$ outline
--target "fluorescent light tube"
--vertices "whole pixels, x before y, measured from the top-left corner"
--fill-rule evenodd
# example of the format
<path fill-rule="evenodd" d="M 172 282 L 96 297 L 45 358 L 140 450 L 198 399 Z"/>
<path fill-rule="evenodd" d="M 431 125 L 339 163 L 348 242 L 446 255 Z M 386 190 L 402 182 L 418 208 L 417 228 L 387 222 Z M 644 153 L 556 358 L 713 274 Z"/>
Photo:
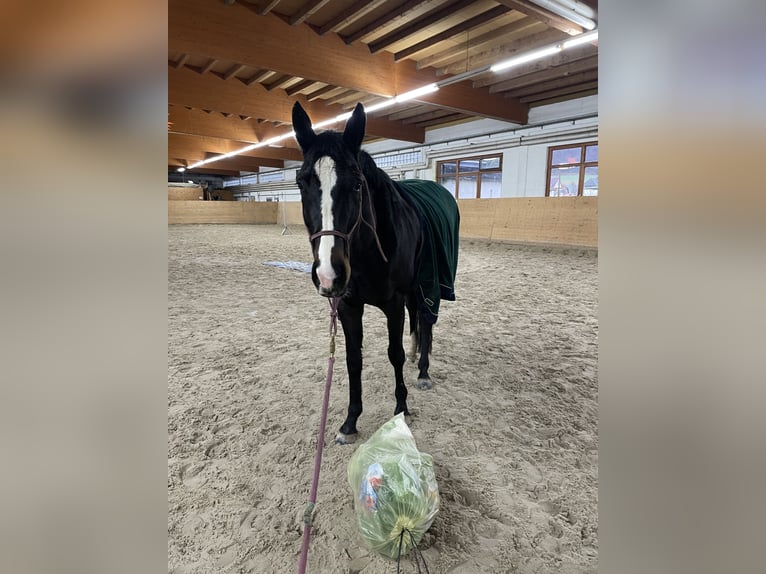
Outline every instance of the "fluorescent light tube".
<path fill-rule="evenodd" d="M 548 47 L 515 57 L 493 65 L 490 69 L 493 72 L 497 72 L 515 66 L 542 58 L 559 52 L 563 48 L 559 45 Z"/>

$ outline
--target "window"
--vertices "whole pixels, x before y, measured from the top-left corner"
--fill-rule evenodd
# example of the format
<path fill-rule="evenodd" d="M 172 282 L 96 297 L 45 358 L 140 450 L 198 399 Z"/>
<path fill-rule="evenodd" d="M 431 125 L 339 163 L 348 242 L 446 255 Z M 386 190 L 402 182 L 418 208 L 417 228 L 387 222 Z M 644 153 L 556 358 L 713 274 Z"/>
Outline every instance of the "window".
<path fill-rule="evenodd" d="M 437 179 L 439 183 L 449 190 L 459 199 L 489 198 L 500 197 L 501 193 L 502 171 L 502 159 L 500 155 L 442 161 L 437 163 Z"/>
<path fill-rule="evenodd" d="M 598 142 L 588 142 L 590 143 L 553 147 L 549 148 L 546 196 L 551 197 L 582 196 L 598 196 Z"/>

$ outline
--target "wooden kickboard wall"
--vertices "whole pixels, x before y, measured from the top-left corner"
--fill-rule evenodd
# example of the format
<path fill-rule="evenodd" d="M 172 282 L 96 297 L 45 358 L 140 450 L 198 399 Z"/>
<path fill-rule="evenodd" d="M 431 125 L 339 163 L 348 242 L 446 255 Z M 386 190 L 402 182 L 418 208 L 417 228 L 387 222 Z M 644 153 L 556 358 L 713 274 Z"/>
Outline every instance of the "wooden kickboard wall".
<path fill-rule="evenodd" d="M 177 224 L 205 223 L 216 224 L 233 223 L 250 224 L 277 224 L 277 203 L 267 202 L 210 201 L 168 201 L 168 224 Z"/>
<path fill-rule="evenodd" d="M 598 246 L 598 197 L 541 198 L 500 198 L 494 199 L 460 200 L 459 205 L 461 216 L 461 237 L 515 242 L 538 243 L 594 247 Z"/>
<path fill-rule="evenodd" d="M 500 241 L 598 247 L 598 197 L 557 198 L 542 198 L 509 198 L 466 200 L 459 200 L 461 219 L 461 237 L 494 241 Z M 286 213 L 287 225 L 303 225 L 301 202 L 168 201 L 168 224 L 199 223 L 234 223 L 283 224 Z"/>

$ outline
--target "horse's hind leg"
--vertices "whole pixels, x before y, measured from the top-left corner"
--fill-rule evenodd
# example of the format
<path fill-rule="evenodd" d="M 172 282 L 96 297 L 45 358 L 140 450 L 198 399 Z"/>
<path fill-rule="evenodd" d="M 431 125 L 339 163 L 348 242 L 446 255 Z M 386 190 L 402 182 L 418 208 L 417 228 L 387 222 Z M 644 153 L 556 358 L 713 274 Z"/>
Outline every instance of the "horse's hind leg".
<path fill-rule="evenodd" d="M 405 354 L 402 341 L 404 322 L 404 297 L 400 295 L 395 295 L 393 299 L 389 302 L 383 310 L 387 318 L 387 325 L 389 338 L 388 349 L 388 356 L 394 370 L 396 384 L 395 388 L 396 406 L 394 414 L 398 414 L 402 411 L 405 415 L 409 415 L 406 400 L 408 392 L 404 383 L 403 371 L 403 367 L 405 360 Z"/>
<path fill-rule="evenodd" d="M 432 342 L 432 333 L 433 325 L 425 320 L 418 313 L 420 358 L 418 364 L 419 373 L 416 385 L 418 389 L 427 390 L 432 388 L 433 384 L 428 373 L 429 367 L 429 354 L 431 350 Z"/>
<path fill-rule="evenodd" d="M 356 439 L 357 433 L 356 423 L 363 410 L 362 403 L 362 388 L 361 384 L 363 327 L 362 318 L 364 309 L 363 305 L 351 306 L 341 300 L 339 313 L 346 343 L 346 359 L 349 381 L 349 403 L 347 417 L 335 439 L 336 443 L 345 444 L 352 443 Z"/>

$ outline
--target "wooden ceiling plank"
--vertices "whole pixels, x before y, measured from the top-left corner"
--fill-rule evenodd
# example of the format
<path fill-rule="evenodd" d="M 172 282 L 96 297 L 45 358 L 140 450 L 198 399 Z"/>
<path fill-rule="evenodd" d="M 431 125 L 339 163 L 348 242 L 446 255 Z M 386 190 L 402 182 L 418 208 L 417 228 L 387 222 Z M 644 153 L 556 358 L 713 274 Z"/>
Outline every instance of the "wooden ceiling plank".
<path fill-rule="evenodd" d="M 302 5 L 296 13 L 290 17 L 288 23 L 293 26 L 303 23 L 308 18 L 328 3 L 330 0 L 312 0 Z"/>
<path fill-rule="evenodd" d="M 423 0 L 408 0 L 408 1 L 394 9 L 384 14 L 380 17 L 353 33 L 342 37 L 344 42 L 349 45 L 378 29 L 384 26 L 395 19 L 401 16 L 408 11 L 414 8 L 423 2 Z"/>
<path fill-rule="evenodd" d="M 233 118 L 226 118 L 213 114 L 208 115 L 200 110 L 187 110 L 182 107 L 174 106 L 169 109 L 169 121 L 173 122 L 168 134 L 181 135 L 187 135 L 199 137 L 206 137 L 238 142 L 237 146 L 231 149 L 238 149 L 246 145 L 258 142 L 278 134 L 274 133 L 265 133 L 256 121 Z M 285 140 L 283 143 L 286 148 L 298 148 L 292 140 Z M 283 155 L 274 156 L 293 160 L 292 151 L 288 151 Z"/>
<path fill-rule="evenodd" d="M 287 74 L 283 74 L 276 77 L 275 79 L 264 86 L 269 92 L 276 88 L 280 87 L 294 78 L 294 76 Z"/>
<path fill-rule="evenodd" d="M 442 126 L 449 122 L 457 122 L 462 120 L 469 119 L 463 114 L 451 114 L 451 115 L 423 121 L 419 122 L 413 125 L 425 128 L 433 126 Z"/>
<path fill-rule="evenodd" d="M 169 134 L 168 139 L 169 156 L 178 157 L 183 157 L 190 160 L 197 161 L 213 156 L 235 151 L 244 147 L 247 143 L 224 139 L 180 134 Z M 299 161 L 303 156 L 298 148 L 278 148 L 264 147 L 242 153 L 235 157 L 241 157 L 247 161 L 268 161 L 277 165 L 285 160 L 294 160 Z"/>
<path fill-rule="evenodd" d="M 510 11 L 510 8 L 503 6 L 498 6 L 465 21 L 427 39 L 417 43 L 394 54 L 394 60 L 398 61 L 430 47 L 442 41 L 450 38 L 458 34 L 476 27 L 501 15 Z"/>
<path fill-rule="evenodd" d="M 258 69 L 251 77 L 244 81 L 245 85 L 250 86 L 255 83 L 260 82 L 268 77 L 273 73 L 269 70 L 263 69 Z"/>
<path fill-rule="evenodd" d="M 528 63 L 520 66 L 514 67 L 499 73 L 488 73 L 477 77 L 472 80 L 475 87 L 483 87 L 492 86 L 504 81 L 563 66 L 572 63 L 584 60 L 593 59 L 597 62 L 598 58 L 598 48 L 588 44 L 584 44 L 580 46 L 577 46 L 548 58 Z"/>
<path fill-rule="evenodd" d="M 468 70 L 478 68 L 488 64 L 498 62 L 523 52 L 530 51 L 547 45 L 562 39 L 562 33 L 558 30 L 549 29 L 532 35 L 523 37 L 517 40 L 492 49 L 469 56 L 467 63 Z M 466 66 L 465 60 L 460 62 L 443 67 L 439 69 L 439 74 L 448 75 L 459 73 L 465 70 Z"/>
<path fill-rule="evenodd" d="M 257 14 L 262 16 L 267 14 L 270 12 L 279 4 L 280 0 L 265 0 L 262 4 L 257 10 Z"/>
<path fill-rule="evenodd" d="M 185 64 L 189 57 L 189 53 L 183 53 L 176 62 L 173 63 L 173 67 L 176 69 L 180 68 Z"/>
<path fill-rule="evenodd" d="M 289 97 L 301 92 L 316 83 L 314 80 L 305 79 L 285 89 L 285 91 Z"/>
<path fill-rule="evenodd" d="M 577 73 L 598 69 L 598 61 L 597 56 L 585 59 L 577 60 L 570 63 L 548 68 L 537 72 L 525 74 L 500 82 L 489 87 L 490 93 L 504 92 L 547 81 Z"/>
<path fill-rule="evenodd" d="M 473 0 L 452 0 L 444 4 L 403 26 L 398 27 L 397 29 L 379 39 L 368 44 L 370 52 L 374 54 L 393 44 L 434 24 L 452 15 L 473 3 Z"/>
<path fill-rule="evenodd" d="M 566 19 L 529 2 L 518 0 L 496 0 L 501 4 L 518 11 L 545 24 L 550 27 L 558 30 L 570 35 L 576 35 L 582 33 L 583 29 L 578 25 L 573 23 Z"/>
<path fill-rule="evenodd" d="M 210 75 L 202 76 L 186 69 L 178 70 L 168 69 L 168 101 L 172 103 L 200 108 L 214 109 L 227 112 L 289 123 L 292 121 L 292 104 L 299 100 L 312 119 L 317 122 L 332 118 L 344 112 L 343 107 L 335 105 L 326 106 L 318 102 L 311 102 L 301 95 L 289 99 L 279 90 L 270 92 L 258 83 L 248 87 L 238 82 L 223 82 Z M 420 143 L 424 142 L 424 131 L 398 123 L 368 117 L 368 133 L 371 135 Z"/>
<path fill-rule="evenodd" d="M 340 12 L 333 18 L 318 28 L 317 33 L 322 36 L 329 32 L 335 32 L 352 23 L 369 12 L 383 4 L 387 0 L 377 0 L 373 1 L 365 0 L 359 0 L 346 9 Z"/>
<path fill-rule="evenodd" d="M 511 23 L 481 35 L 475 38 L 470 38 L 468 49 L 474 51 L 482 45 L 501 39 L 522 31 L 533 26 L 539 25 L 539 23 L 531 18 L 525 17 Z M 466 46 L 456 46 L 433 55 L 419 60 L 417 64 L 418 69 L 430 67 L 450 59 L 458 57 L 464 57 L 466 53 Z"/>
<path fill-rule="evenodd" d="M 169 49 L 183 51 L 185 46 L 192 46 L 212 57 L 244 63 L 255 68 L 266 66 L 278 72 L 300 77 L 311 77 L 326 84 L 388 97 L 424 86 L 439 79 L 433 71 L 417 70 L 413 61 L 406 60 L 395 64 L 390 53 L 371 54 L 363 45 L 345 46 L 339 36 L 331 34 L 319 38 L 309 27 L 301 26 L 291 27 L 276 16 L 257 17 L 245 8 L 238 10 L 239 4 L 228 7 L 204 0 L 170 0 Z M 472 115 L 478 115 L 523 124 L 528 120 L 528 106 L 491 94 L 485 89 L 475 89 L 463 82 L 445 87 L 420 99 L 434 105 Z M 227 42 L 217 41 L 218 31 L 227 38 Z M 258 118 L 262 114 L 247 113 Z M 231 110 L 237 113 L 246 113 L 240 110 Z"/>
<path fill-rule="evenodd" d="M 566 87 L 575 84 L 598 80 L 598 70 L 588 70 L 588 71 L 576 73 L 566 76 L 533 84 L 506 92 L 507 96 L 518 98 L 532 95 L 532 94 L 544 92 L 561 87 Z"/>
<path fill-rule="evenodd" d="M 209 72 L 218 62 L 218 60 L 214 58 L 211 58 L 205 66 L 201 69 L 199 73 L 201 74 L 205 74 Z"/>
<path fill-rule="evenodd" d="M 326 85 L 326 86 L 315 91 L 309 95 L 307 99 L 310 101 L 314 101 L 320 98 L 324 95 L 338 88 L 331 85 Z"/>
<path fill-rule="evenodd" d="M 229 80 L 237 74 L 247 68 L 247 66 L 243 64 L 234 64 L 228 71 L 224 73 L 223 78 L 225 80 Z"/>
<path fill-rule="evenodd" d="M 577 97 L 582 97 L 579 95 L 583 92 L 591 92 L 594 90 L 598 91 L 598 81 L 594 81 L 586 83 L 568 86 L 524 97 L 523 100 L 529 102 L 551 99 L 559 96 L 570 95 L 578 94 Z"/>

